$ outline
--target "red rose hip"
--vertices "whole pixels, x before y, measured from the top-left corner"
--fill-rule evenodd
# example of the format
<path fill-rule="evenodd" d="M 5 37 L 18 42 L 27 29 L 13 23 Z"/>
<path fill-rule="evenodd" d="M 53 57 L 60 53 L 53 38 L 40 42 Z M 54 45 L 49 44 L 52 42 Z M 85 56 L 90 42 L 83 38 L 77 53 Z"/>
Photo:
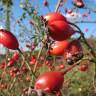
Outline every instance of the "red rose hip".
<path fill-rule="evenodd" d="M 64 54 L 64 52 L 68 46 L 69 45 L 69 41 L 67 40 L 63 40 L 65 41 L 56 41 L 50 46 L 49 50 L 49 54 L 53 55 L 60 56 Z"/>
<path fill-rule="evenodd" d="M 16 50 L 17 48 L 18 50 L 19 44 L 15 36 L 10 32 L 4 29 L 0 29 L 0 43 L 4 45 L 6 47 L 10 49 Z"/>
<path fill-rule="evenodd" d="M 81 59 L 83 56 L 83 50 L 79 40 L 74 40 L 72 41 L 71 41 L 68 47 L 67 47 L 65 52 L 64 53 L 64 57 L 67 61 L 67 63 L 71 65 L 72 64 L 73 64 L 77 61 Z"/>
<path fill-rule="evenodd" d="M 63 74 L 61 72 L 57 72 L 53 71 L 54 72 L 47 72 L 39 76 L 36 82 L 34 87 L 36 88 L 34 89 L 38 89 L 36 90 L 41 89 L 47 92 L 52 93 L 50 92 L 55 92 L 60 90 L 60 88 L 62 88 L 63 83 L 64 79 Z"/>
<path fill-rule="evenodd" d="M 47 22 L 47 26 L 49 30 L 49 34 L 51 38 L 52 36 L 52 39 L 59 41 L 61 41 L 69 38 L 69 37 L 75 33 L 74 29 L 68 24 L 68 22 L 64 16 L 59 13 L 55 12 L 51 12 L 49 13 L 44 16 L 44 18 Z"/>

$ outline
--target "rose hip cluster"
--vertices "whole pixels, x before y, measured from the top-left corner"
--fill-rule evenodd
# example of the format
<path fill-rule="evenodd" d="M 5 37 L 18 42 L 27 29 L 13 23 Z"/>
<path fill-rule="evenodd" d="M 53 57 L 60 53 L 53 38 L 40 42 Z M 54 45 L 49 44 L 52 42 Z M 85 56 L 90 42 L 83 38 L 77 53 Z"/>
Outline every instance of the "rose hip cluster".
<path fill-rule="evenodd" d="M 82 47 L 78 38 L 74 40 L 72 40 L 70 39 L 73 34 L 75 34 L 75 30 L 71 27 L 65 17 L 59 13 L 55 12 L 51 12 L 47 14 L 43 17 L 47 22 L 47 24 L 49 35 L 54 41 L 55 39 L 54 43 L 51 44 L 48 50 L 49 55 L 62 56 L 63 56 L 66 61 L 69 65 L 73 65 L 74 66 L 73 64 L 79 60 L 83 57 L 83 51 Z M 61 89 L 64 81 L 64 74 L 61 72 L 56 71 L 52 71 L 50 72 L 45 72 L 45 73 L 40 75 L 37 80 L 35 84 L 35 89 L 37 90 L 41 89 L 45 91 L 46 92 L 53 93 L 57 94 L 60 90 L 60 87 Z M 78 68 L 82 71 L 84 67 L 82 68 Z M 83 66 L 82 64 L 81 66 Z M 70 69 L 71 71 L 71 68 Z"/>
<path fill-rule="evenodd" d="M 53 38 L 54 42 L 55 43 L 52 43 L 48 49 L 48 54 L 51 55 L 59 56 L 63 56 L 66 61 L 69 65 L 72 65 L 83 57 L 83 51 L 82 47 L 78 38 L 74 40 L 71 39 L 71 36 L 77 32 L 72 28 L 67 20 L 62 14 L 55 12 L 51 12 L 43 16 L 44 20 L 48 21 L 47 22 L 46 26 L 48 29 L 49 35 L 52 41 Z M 34 85 L 34 89 L 37 90 L 42 90 L 49 93 L 53 93 L 57 95 L 61 88 L 62 88 L 64 80 L 64 72 L 54 71 L 49 71 L 51 72 L 46 72 L 40 75 L 37 79 Z M 0 29 L 0 43 L 4 45 L 6 47 L 14 50 L 19 49 L 19 44 L 15 36 L 10 32 L 4 29 Z M 14 62 L 18 60 L 19 58 L 19 53 L 17 52 L 15 52 L 12 57 L 8 59 L 8 67 L 13 66 Z M 37 57 L 33 56 L 31 58 L 30 56 L 29 64 L 33 66 L 36 62 L 36 58 Z M 85 65 L 80 65 L 82 66 L 78 69 L 84 72 L 87 67 Z M 18 70 L 13 68 L 10 72 L 11 75 L 14 76 L 14 74 L 12 74 L 18 71 Z M 61 69 L 65 67 L 61 63 L 60 67 Z M 46 64 L 49 66 L 50 66 L 50 63 Z M 29 45 L 28 47 L 30 47 Z"/>
<path fill-rule="evenodd" d="M 68 64 L 72 64 L 79 60 L 83 57 L 83 52 L 82 47 L 79 40 L 78 39 L 74 40 L 70 40 L 71 37 L 74 33 L 75 35 L 75 30 L 71 27 L 65 17 L 59 13 L 53 12 L 47 14 L 44 16 L 44 20 L 45 18 L 47 22 L 47 26 L 49 30 L 49 36 L 53 38 L 51 39 L 54 39 L 55 40 L 53 44 L 51 44 L 51 45 L 48 52 L 49 52 L 50 56 L 51 55 L 61 56 L 64 55 L 64 57 L 66 60 Z"/>

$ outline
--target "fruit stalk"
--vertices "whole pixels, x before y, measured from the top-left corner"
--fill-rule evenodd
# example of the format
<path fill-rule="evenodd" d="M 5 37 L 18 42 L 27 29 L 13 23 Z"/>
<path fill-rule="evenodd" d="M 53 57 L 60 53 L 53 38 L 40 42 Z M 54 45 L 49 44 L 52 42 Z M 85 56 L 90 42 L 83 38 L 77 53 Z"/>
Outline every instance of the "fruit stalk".
<path fill-rule="evenodd" d="M 21 50 L 18 48 L 17 50 L 19 51 L 22 57 L 25 61 L 25 63 L 27 66 L 29 70 L 32 74 L 35 78 L 36 77 L 34 73 L 31 69 L 31 68 L 28 63 L 27 60 L 25 60 L 25 58 Z"/>
<path fill-rule="evenodd" d="M 63 0 L 58 0 L 57 4 L 56 5 L 55 12 L 57 12 L 59 8 L 60 4 L 62 1 Z"/>
<path fill-rule="evenodd" d="M 34 66 L 33 72 L 34 72 L 35 74 L 36 70 L 40 56 L 45 45 L 47 40 L 46 41 L 47 37 L 45 36 L 44 35 L 43 42 L 44 42 L 38 54 L 36 62 Z"/>
<path fill-rule="evenodd" d="M 89 58 L 87 57 L 85 57 L 83 58 L 72 65 L 67 68 L 63 73 L 62 71 L 63 75 L 64 75 L 76 66 L 81 62 L 84 60 L 89 60 Z"/>

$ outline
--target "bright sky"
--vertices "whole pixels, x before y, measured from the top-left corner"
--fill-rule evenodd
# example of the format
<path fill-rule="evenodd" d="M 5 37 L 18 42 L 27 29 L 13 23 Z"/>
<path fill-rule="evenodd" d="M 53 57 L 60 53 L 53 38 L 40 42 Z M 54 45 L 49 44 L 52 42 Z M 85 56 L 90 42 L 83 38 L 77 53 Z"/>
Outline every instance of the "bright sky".
<path fill-rule="evenodd" d="M 91 35 L 96 36 L 96 26 L 95 28 L 96 24 L 95 22 L 95 24 L 93 23 L 83 23 L 85 24 L 82 23 L 77 25 L 79 25 L 79 26 L 83 31 L 87 28 L 90 30 L 88 32 L 84 32 L 86 37 L 89 37 Z M 36 7 L 37 5 L 38 7 L 38 14 L 40 15 L 45 14 L 49 12 L 48 8 L 44 7 L 43 4 L 43 0 L 29 0 L 33 3 L 31 4 Z M 21 16 L 22 12 L 22 10 L 19 6 L 20 0 L 14 0 L 13 13 L 16 18 L 19 18 L 17 17 Z M 64 8 L 68 8 L 69 9 L 73 7 L 72 2 L 71 4 L 72 0 L 66 0 L 66 1 L 63 7 L 61 8 L 60 9 L 63 15 L 65 15 L 64 10 Z M 96 9 L 96 0 L 84 0 L 84 3 L 90 7 L 90 5 L 93 9 L 95 7 Z M 52 12 L 53 10 L 54 12 L 55 6 L 58 0 L 48 0 L 49 4 L 49 8 Z M 91 11 L 91 15 L 87 17 L 89 18 L 86 20 L 91 20 L 91 21 L 95 20 L 96 22 L 96 13 L 92 13 Z M 76 14 L 81 14 L 82 12 L 82 14 L 86 12 L 86 10 L 82 9 L 84 10 L 80 9 L 80 11 L 78 8 Z M 76 19 L 78 18 L 74 18 L 77 20 L 81 20 L 81 16 L 80 18 Z M 70 17 L 71 19 L 72 21 L 73 19 L 72 18 L 74 17 Z M 69 18 L 67 19 L 71 20 Z M 21 0 L 23 1 L 25 0 Z M 85 2 L 86 1 L 88 2 Z M 84 18 L 83 19 L 84 21 Z"/>
<path fill-rule="evenodd" d="M 43 6 L 43 0 L 29 0 L 32 4 L 33 6 L 37 7 L 38 11 L 38 15 L 42 15 L 48 13 L 49 11 L 50 8 L 50 11 L 54 11 L 55 7 L 56 4 L 58 0 L 48 0 L 49 4 L 49 9 Z M 79 17 L 74 17 L 70 16 L 67 14 L 65 14 L 65 8 L 71 9 L 73 6 L 71 2 L 73 1 L 71 0 L 66 0 L 66 1 L 63 7 L 61 8 L 60 9 L 61 13 L 69 19 L 67 20 L 74 22 L 74 20 L 78 20 L 76 21 L 80 20 L 78 21 L 82 20 L 82 15 L 80 14 L 82 14 L 88 11 L 89 10 L 81 9 L 80 10 L 78 9 L 73 13 L 77 15 L 78 13 Z M 78 24 L 78 25 L 82 30 L 84 33 L 86 37 L 90 37 L 92 35 L 96 37 L 96 23 L 80 23 L 82 24 Z M 25 1 L 23 0 L 12 0 L 14 1 L 13 4 L 12 10 L 13 14 L 13 15 L 15 18 L 19 18 L 22 14 L 23 11 L 19 6 L 20 1 Z M 96 8 L 96 0 L 84 0 L 84 3 L 89 6 L 86 7 Z M 91 14 L 87 17 L 89 18 L 85 19 L 83 17 L 83 20 L 89 20 L 93 21 L 95 20 L 96 22 L 96 13 L 91 12 Z M 18 37 L 18 34 L 19 30 L 17 30 L 13 33 Z M 88 32 L 85 32 L 85 29 L 88 29 Z M 27 24 L 27 23 L 30 21 L 26 21 L 26 26 Z M 13 27 L 11 27 L 12 32 L 13 31 Z M 18 29 L 18 27 L 15 28 Z M 1 48 L 0 52 L 2 50 Z M 2 26 L 1 24 L 0 26 Z"/>

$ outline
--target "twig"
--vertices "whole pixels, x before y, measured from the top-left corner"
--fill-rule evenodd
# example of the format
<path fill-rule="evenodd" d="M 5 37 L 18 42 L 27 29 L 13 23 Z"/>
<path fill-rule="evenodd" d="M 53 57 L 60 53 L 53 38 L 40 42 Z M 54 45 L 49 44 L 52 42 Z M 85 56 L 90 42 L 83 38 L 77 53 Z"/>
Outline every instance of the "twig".
<path fill-rule="evenodd" d="M 96 23 L 96 21 L 75 21 L 77 22 L 73 22 L 76 23 Z"/>
<path fill-rule="evenodd" d="M 33 72 L 35 73 L 37 65 L 38 65 L 38 62 L 42 51 L 46 43 L 46 38 L 44 36 L 43 42 L 44 42 L 41 49 L 40 50 L 38 54 L 36 62 L 34 66 Z"/>
<path fill-rule="evenodd" d="M 57 4 L 56 5 L 55 12 L 57 12 L 60 6 L 60 4 L 62 1 L 63 0 L 58 0 Z"/>
<path fill-rule="evenodd" d="M 13 87 L 16 81 L 16 76 L 13 80 L 12 84 L 11 84 L 9 89 L 10 91 Z"/>
<path fill-rule="evenodd" d="M 30 65 L 29 64 L 25 58 L 21 50 L 19 48 L 18 51 L 20 52 L 23 59 L 24 60 L 26 61 L 24 61 L 28 68 L 31 73 L 29 74 L 33 73 L 31 74 L 36 78 L 35 74 L 31 69 Z M 22 66 L 21 64 L 21 66 L 20 69 Z"/>
<path fill-rule="evenodd" d="M 21 50 L 19 48 L 17 49 L 21 54 L 22 58 L 25 59 L 25 58 Z M 25 62 L 29 70 L 31 71 L 31 68 L 26 60 L 25 61 Z"/>
<path fill-rule="evenodd" d="M 78 64 L 84 60 L 90 60 L 89 57 L 85 57 L 83 58 L 72 65 L 70 66 L 63 72 L 61 73 L 66 74 L 68 72 L 70 72 L 68 71 L 74 68 L 74 67 L 78 65 Z"/>

